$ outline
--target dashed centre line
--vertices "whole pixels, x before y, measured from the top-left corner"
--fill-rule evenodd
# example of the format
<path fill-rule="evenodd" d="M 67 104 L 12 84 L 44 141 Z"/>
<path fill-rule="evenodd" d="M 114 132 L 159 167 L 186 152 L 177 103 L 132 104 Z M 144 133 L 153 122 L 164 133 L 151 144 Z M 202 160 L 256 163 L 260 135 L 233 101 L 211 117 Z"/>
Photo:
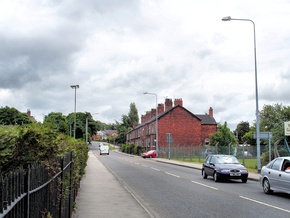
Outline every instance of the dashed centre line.
<path fill-rule="evenodd" d="M 286 212 L 290 213 L 290 210 L 287 210 L 276 206 L 272 205 L 259 201 L 249 198 L 242 196 L 238 196 L 246 200 L 248 200 L 259 204 L 273 208 Z"/>
<path fill-rule="evenodd" d="M 175 177 L 180 178 L 180 176 L 167 172 L 164 172 L 167 174 Z"/>
<path fill-rule="evenodd" d="M 152 169 L 157 171 L 161 171 L 160 170 L 156 168 L 150 167 Z"/>
<path fill-rule="evenodd" d="M 191 181 L 191 182 L 202 186 L 216 190 L 217 190 L 219 189 L 208 185 L 205 185 L 205 184 L 194 181 Z"/>

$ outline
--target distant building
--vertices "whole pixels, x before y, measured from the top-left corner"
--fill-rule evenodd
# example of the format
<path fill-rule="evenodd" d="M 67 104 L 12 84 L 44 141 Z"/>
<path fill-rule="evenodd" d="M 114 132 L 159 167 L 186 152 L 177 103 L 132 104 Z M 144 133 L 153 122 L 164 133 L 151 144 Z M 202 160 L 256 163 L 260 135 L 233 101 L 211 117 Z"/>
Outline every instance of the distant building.
<path fill-rule="evenodd" d="M 93 135 L 92 138 L 94 140 L 107 140 L 108 137 L 117 137 L 118 135 L 117 130 L 103 130 L 101 131 L 97 131 L 97 134 Z"/>
<path fill-rule="evenodd" d="M 171 99 L 165 99 L 165 104 L 158 104 L 158 116 L 157 114 L 158 122 L 158 143 L 159 147 L 164 147 L 168 146 L 167 135 L 170 134 L 172 138 L 171 145 L 188 146 L 198 146 L 207 144 L 212 134 L 216 133 L 217 129 L 217 124 L 213 116 L 213 110 L 210 106 L 208 114 L 194 114 L 185 108 L 184 109 L 182 99 L 174 99 L 174 107 Z M 143 146 L 146 150 L 155 149 L 156 145 L 156 132 L 155 128 L 156 122 L 156 109 L 151 109 L 151 111 L 147 111 L 146 114 L 141 116 L 141 124 L 137 126 L 132 130 L 127 133 L 127 143 Z"/>
<path fill-rule="evenodd" d="M 31 110 L 29 109 L 27 109 L 27 113 L 28 117 L 32 120 L 30 121 L 37 122 L 35 118 L 33 118 L 35 117 L 31 115 Z"/>

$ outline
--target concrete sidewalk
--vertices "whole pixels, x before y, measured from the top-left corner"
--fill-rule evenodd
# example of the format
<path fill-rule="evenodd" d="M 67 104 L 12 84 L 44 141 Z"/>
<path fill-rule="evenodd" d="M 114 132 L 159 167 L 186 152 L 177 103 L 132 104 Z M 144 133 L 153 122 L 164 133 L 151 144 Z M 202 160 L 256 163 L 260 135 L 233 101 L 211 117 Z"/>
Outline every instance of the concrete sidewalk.
<path fill-rule="evenodd" d="M 98 217 L 103 218 L 114 218 L 118 217 L 123 218 L 141 218 L 152 217 L 149 213 L 134 197 L 129 190 L 124 187 L 121 182 L 117 180 L 107 168 L 103 166 L 103 165 L 90 150 L 86 170 L 86 175 L 81 179 L 80 187 L 76 201 L 76 209 L 73 214 L 72 218 L 94 218 Z"/>

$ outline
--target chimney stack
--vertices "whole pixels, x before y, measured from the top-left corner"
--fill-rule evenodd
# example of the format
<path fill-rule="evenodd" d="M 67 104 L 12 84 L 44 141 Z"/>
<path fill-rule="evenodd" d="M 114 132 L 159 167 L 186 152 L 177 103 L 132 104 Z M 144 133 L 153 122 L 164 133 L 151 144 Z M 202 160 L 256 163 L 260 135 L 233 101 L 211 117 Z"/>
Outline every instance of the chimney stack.
<path fill-rule="evenodd" d="M 156 117 L 156 109 L 155 108 L 153 109 L 152 107 L 150 114 L 150 118 Z"/>
<path fill-rule="evenodd" d="M 209 109 L 209 116 L 212 117 L 213 117 L 213 108 L 211 106 Z"/>
<path fill-rule="evenodd" d="M 31 117 L 31 113 L 30 109 L 27 109 L 27 114 L 29 118 Z"/>
<path fill-rule="evenodd" d="M 178 98 L 180 99 L 175 99 L 174 102 L 174 106 L 181 105 L 179 106 L 183 106 L 183 103 L 182 98 Z"/>
<path fill-rule="evenodd" d="M 166 111 L 172 108 L 172 99 L 170 99 L 166 98 L 165 101 L 165 111 Z"/>
<path fill-rule="evenodd" d="M 164 112 L 164 105 L 165 104 L 161 103 L 159 104 L 158 105 L 158 114 L 160 114 Z"/>

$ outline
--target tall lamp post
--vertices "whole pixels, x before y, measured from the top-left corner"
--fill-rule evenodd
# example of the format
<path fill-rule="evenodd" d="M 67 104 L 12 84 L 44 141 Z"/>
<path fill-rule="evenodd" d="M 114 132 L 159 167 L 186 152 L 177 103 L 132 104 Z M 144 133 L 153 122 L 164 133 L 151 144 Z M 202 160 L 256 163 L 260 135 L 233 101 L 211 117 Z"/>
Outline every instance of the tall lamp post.
<path fill-rule="evenodd" d="M 156 111 L 155 124 L 156 140 L 156 157 L 158 157 L 159 150 L 158 145 L 158 111 L 157 98 L 157 94 L 153 93 L 145 92 L 143 94 L 155 95 L 156 99 Z"/>
<path fill-rule="evenodd" d="M 74 138 L 76 138 L 76 89 L 80 88 L 79 87 L 79 85 L 71 85 L 70 87 L 73 89 L 75 89 L 75 95 L 74 110 Z"/>
<path fill-rule="evenodd" d="M 253 24 L 254 38 L 254 53 L 255 71 L 255 85 L 256 103 L 256 135 L 257 153 L 257 169 L 259 173 L 261 171 L 261 167 L 260 150 L 260 128 L 259 115 L 258 96 L 258 84 L 257 73 L 257 69 L 256 50 L 256 37 L 255 28 L 255 24 L 252 20 L 248 19 L 240 19 L 232 18 L 229 16 L 222 18 L 222 21 L 229 21 L 233 20 L 244 21 L 248 21 L 252 23 Z"/>

